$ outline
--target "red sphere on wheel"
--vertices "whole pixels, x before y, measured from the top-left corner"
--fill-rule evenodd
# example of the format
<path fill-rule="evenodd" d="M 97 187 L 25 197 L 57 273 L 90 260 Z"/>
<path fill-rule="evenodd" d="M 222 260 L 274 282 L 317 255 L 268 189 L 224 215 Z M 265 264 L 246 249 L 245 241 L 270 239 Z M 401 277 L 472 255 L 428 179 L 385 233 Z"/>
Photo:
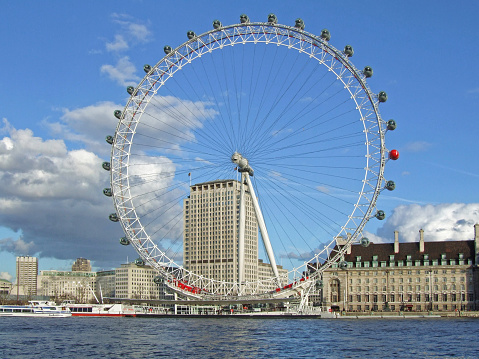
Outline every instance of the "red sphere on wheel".
<path fill-rule="evenodd" d="M 399 157 L 399 151 L 394 149 L 389 152 L 389 158 L 392 160 L 397 160 Z"/>

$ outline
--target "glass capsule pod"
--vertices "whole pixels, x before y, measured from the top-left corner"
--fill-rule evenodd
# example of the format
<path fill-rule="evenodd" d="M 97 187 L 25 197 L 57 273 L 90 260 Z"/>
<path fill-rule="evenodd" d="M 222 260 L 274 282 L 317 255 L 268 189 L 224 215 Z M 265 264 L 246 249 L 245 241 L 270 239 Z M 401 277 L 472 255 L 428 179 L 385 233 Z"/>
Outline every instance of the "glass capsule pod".
<path fill-rule="evenodd" d="M 110 163 L 111 162 L 103 162 L 102 165 L 103 169 L 107 170 L 105 171 L 110 171 L 111 168 Z"/>
<path fill-rule="evenodd" d="M 392 119 L 390 119 L 387 123 L 387 129 L 392 131 L 396 129 L 396 122 Z"/>
<path fill-rule="evenodd" d="M 218 20 L 214 20 L 213 23 L 213 27 L 214 29 L 218 29 L 222 27 L 222 23 Z"/>
<path fill-rule="evenodd" d="M 113 222 L 118 222 L 119 220 L 119 219 L 116 213 L 112 213 L 109 215 L 109 219 Z"/>
<path fill-rule="evenodd" d="M 305 29 L 305 25 L 303 20 L 301 18 L 297 18 L 295 21 L 295 27 L 300 29 L 303 30 Z"/>
<path fill-rule="evenodd" d="M 111 188 L 104 188 L 103 190 L 103 194 L 106 196 L 111 197 L 112 195 L 112 193 Z"/>
<path fill-rule="evenodd" d="M 114 140 L 113 136 L 109 135 L 105 137 L 105 141 L 109 144 L 111 144 L 109 145 L 113 144 L 113 140 Z"/>
<path fill-rule="evenodd" d="M 133 95 L 135 92 L 135 88 L 132 86 L 128 86 L 127 88 L 127 92 L 129 95 Z"/>
<path fill-rule="evenodd" d="M 167 53 L 167 55 L 172 52 L 172 48 L 170 46 L 166 45 L 165 47 L 164 45 L 164 51 L 166 55 Z"/>
<path fill-rule="evenodd" d="M 325 41 L 329 41 L 331 37 L 331 35 L 328 29 L 323 29 L 321 32 L 321 38 L 325 40 Z"/>
<path fill-rule="evenodd" d="M 142 260 L 144 259 L 138 258 L 136 259 L 135 259 L 134 263 L 136 264 L 134 265 L 140 266 L 144 266 L 145 264 L 146 263 Z"/>
<path fill-rule="evenodd" d="M 363 70 L 363 74 L 364 74 L 366 78 L 368 78 L 372 77 L 373 73 L 373 69 L 369 66 L 366 66 Z"/>
<path fill-rule="evenodd" d="M 399 157 L 399 151 L 395 149 L 394 149 L 389 152 L 389 159 L 393 160 L 397 160 Z"/>
<path fill-rule="evenodd" d="M 344 52 L 344 54 L 348 57 L 352 57 L 354 53 L 353 47 L 350 45 L 346 45 L 343 52 Z"/>
<path fill-rule="evenodd" d="M 375 216 L 378 220 L 382 220 L 385 219 L 386 216 L 384 211 L 380 210 L 378 210 Z"/>
<path fill-rule="evenodd" d="M 385 188 L 390 191 L 393 191 L 395 188 L 395 182 L 391 180 L 389 181 L 387 181 Z"/>
<path fill-rule="evenodd" d="M 277 20 L 278 22 L 276 15 L 272 13 L 268 15 L 268 22 L 273 24 L 277 24 Z"/>
<path fill-rule="evenodd" d="M 241 14 L 240 17 L 240 22 L 244 24 L 245 23 L 249 23 L 250 21 L 249 17 L 245 14 Z"/>
<path fill-rule="evenodd" d="M 130 243 L 129 239 L 126 237 L 121 237 L 119 241 L 121 245 L 129 245 Z"/>
<path fill-rule="evenodd" d="M 380 93 L 379 91 L 378 98 L 379 102 L 383 103 L 387 101 L 388 97 L 386 93 L 387 92 L 382 91 Z"/>
<path fill-rule="evenodd" d="M 187 32 L 187 36 L 189 40 L 190 38 L 190 40 L 194 38 L 195 36 L 196 38 L 196 36 L 195 32 L 190 30 L 190 31 Z"/>
<path fill-rule="evenodd" d="M 114 112 L 114 116 L 118 119 L 122 118 L 121 117 L 122 111 L 120 110 L 115 110 Z"/>
<path fill-rule="evenodd" d="M 367 237 L 363 237 L 362 239 L 361 237 L 360 244 L 363 247 L 368 247 L 370 243 L 370 241 Z"/>
<path fill-rule="evenodd" d="M 145 64 L 143 68 L 143 69 L 145 73 L 149 73 L 150 72 L 152 68 L 149 64 Z"/>

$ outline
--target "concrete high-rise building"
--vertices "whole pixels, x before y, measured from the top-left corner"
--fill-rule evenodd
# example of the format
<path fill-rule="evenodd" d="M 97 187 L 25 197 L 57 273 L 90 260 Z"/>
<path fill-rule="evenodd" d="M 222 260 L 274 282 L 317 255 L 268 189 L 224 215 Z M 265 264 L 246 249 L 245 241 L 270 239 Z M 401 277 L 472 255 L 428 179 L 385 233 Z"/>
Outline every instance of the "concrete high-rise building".
<path fill-rule="evenodd" d="M 20 256 L 16 258 L 16 288 L 14 294 L 19 295 L 25 295 L 30 296 L 37 295 L 37 287 L 38 265 L 38 258 L 29 256 Z"/>
<path fill-rule="evenodd" d="M 73 265 L 72 266 L 72 271 L 76 271 L 91 272 L 92 268 L 91 267 L 90 260 L 83 258 L 77 258 Z"/>
<path fill-rule="evenodd" d="M 190 196 L 184 200 L 184 234 L 183 241 L 184 267 L 198 275 L 221 281 L 238 282 L 238 229 L 240 205 L 240 182 L 229 179 L 196 184 L 190 187 Z M 246 219 L 245 234 L 245 281 L 258 281 L 258 226 L 250 193 L 246 185 L 245 196 Z"/>

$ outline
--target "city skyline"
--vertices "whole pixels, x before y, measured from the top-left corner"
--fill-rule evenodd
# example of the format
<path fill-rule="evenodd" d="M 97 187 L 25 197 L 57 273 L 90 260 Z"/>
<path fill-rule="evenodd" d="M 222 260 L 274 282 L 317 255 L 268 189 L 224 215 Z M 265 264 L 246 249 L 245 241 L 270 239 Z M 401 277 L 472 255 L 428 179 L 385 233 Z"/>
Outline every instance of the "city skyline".
<path fill-rule="evenodd" d="M 170 4 L 161 7 L 153 2 L 131 4 L 121 1 L 114 4 L 97 4 L 93 10 L 88 5 L 38 4 L 7 4 L 7 17 L 1 25 L 5 54 L 1 79 L 2 102 L 0 113 L 0 177 L 4 185 L 0 191 L 0 278 L 13 279 L 15 270 L 15 255 L 35 255 L 41 259 L 40 269 L 68 268 L 76 257 L 89 258 L 96 269 L 110 269 L 129 257 L 132 262 L 137 255 L 131 247 L 119 246 L 118 239 L 123 235 L 120 227 L 108 221 L 108 214 L 113 212 L 112 202 L 101 194 L 102 187 L 108 187 L 108 174 L 101 169 L 101 161 L 108 161 L 110 148 L 104 141 L 104 136 L 113 134 L 117 121 L 112 114 L 113 110 L 123 108 L 126 102 L 126 86 L 137 84 L 144 74 L 142 68 L 145 63 L 153 64 L 163 58 L 163 45 L 178 46 L 186 40 L 186 31 L 193 29 L 199 33 L 209 30 L 215 17 L 226 24 L 239 22 L 239 15 L 246 12 L 253 21 L 266 21 L 268 13 L 275 13 L 280 23 L 293 25 L 296 18 L 302 17 L 307 31 L 318 35 L 324 27 L 332 31 L 331 43 L 339 48 L 349 43 L 355 47 L 353 61 L 357 66 L 372 65 L 375 76 L 368 82 L 374 91 L 386 90 L 390 99 L 381 110 L 383 118 L 394 118 L 399 126 L 386 140 L 387 149 L 398 148 L 401 160 L 386 166 L 387 177 L 396 180 L 396 191 L 379 196 L 378 207 L 387 211 L 385 221 L 370 221 L 366 227 L 372 242 L 392 241 L 395 229 L 400 232 L 402 241 L 417 241 L 419 228 L 424 228 L 428 240 L 465 240 L 473 238 L 473 224 L 479 222 L 479 199 L 473 185 L 479 176 L 475 157 L 479 87 L 477 75 L 471 72 L 477 52 L 474 23 L 478 5 L 469 1 L 462 7 L 453 4 L 425 2 L 420 4 L 410 1 L 378 7 L 372 2 L 360 3 L 346 1 L 339 4 L 319 4 L 311 0 L 299 5 L 287 3 L 259 4 L 249 1 L 237 5 L 212 2 L 186 3 L 190 9 Z M 163 15 L 159 21 L 151 12 Z"/>

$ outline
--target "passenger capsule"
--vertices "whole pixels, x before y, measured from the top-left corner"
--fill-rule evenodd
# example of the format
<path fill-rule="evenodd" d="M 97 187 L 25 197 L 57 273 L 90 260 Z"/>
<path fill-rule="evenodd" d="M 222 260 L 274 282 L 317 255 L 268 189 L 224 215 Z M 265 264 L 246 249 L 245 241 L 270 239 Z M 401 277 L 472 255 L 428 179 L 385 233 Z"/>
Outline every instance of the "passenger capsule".
<path fill-rule="evenodd" d="M 373 73 L 373 69 L 369 66 L 367 66 L 363 69 L 363 73 L 366 78 L 368 78 L 372 77 Z"/>
<path fill-rule="evenodd" d="M 172 52 L 172 48 L 170 46 L 166 45 L 164 48 L 165 55 L 166 53 L 167 55 Z"/>
<path fill-rule="evenodd" d="M 104 188 L 103 190 L 103 194 L 106 196 L 111 197 L 112 195 L 112 193 L 111 188 Z"/>
<path fill-rule="evenodd" d="M 218 20 L 214 20 L 213 23 L 213 27 L 214 29 L 218 29 L 222 27 L 222 23 Z"/>
<path fill-rule="evenodd" d="M 114 222 L 118 222 L 119 220 L 119 219 L 116 213 L 112 213 L 109 215 L 109 219 Z"/>
<path fill-rule="evenodd" d="M 128 86 L 127 89 L 127 91 L 129 95 L 133 95 L 135 91 L 135 88 L 132 86 Z"/>
<path fill-rule="evenodd" d="M 144 259 L 138 258 L 134 261 L 135 265 L 140 266 L 140 267 L 145 265 L 145 262 L 142 260 Z"/>
<path fill-rule="evenodd" d="M 130 243 L 129 239 L 126 237 L 121 237 L 119 241 L 121 245 L 129 245 Z"/>
<path fill-rule="evenodd" d="M 196 36 L 195 32 L 190 30 L 190 31 L 187 32 L 187 36 L 189 40 L 190 38 L 190 40 L 194 38 L 195 36 L 196 38 Z"/>
<path fill-rule="evenodd" d="M 109 135 L 105 137 L 105 141 L 109 144 L 111 144 L 109 145 L 113 144 L 114 139 L 113 136 Z"/>
<path fill-rule="evenodd" d="M 299 18 L 295 20 L 295 27 L 300 29 L 303 30 L 304 30 L 305 26 L 304 21 L 300 18 Z"/>
<path fill-rule="evenodd" d="M 268 15 L 268 22 L 273 24 L 277 24 L 277 20 L 278 22 L 276 15 L 272 13 Z"/>
<path fill-rule="evenodd" d="M 348 57 L 352 57 L 354 53 L 353 47 L 350 45 L 346 45 L 343 52 L 344 52 L 344 54 Z"/>
<path fill-rule="evenodd" d="M 348 264 L 346 261 L 342 261 L 339 263 L 339 267 L 343 269 L 347 268 Z"/>
<path fill-rule="evenodd" d="M 395 182 L 391 180 L 389 182 L 388 180 L 385 186 L 386 189 L 390 191 L 393 191 L 395 188 Z"/>
<path fill-rule="evenodd" d="M 370 241 L 367 237 L 363 237 L 362 239 L 361 237 L 360 244 L 363 247 L 368 247 L 370 243 Z"/>
<path fill-rule="evenodd" d="M 240 17 L 240 22 L 244 24 L 245 23 L 249 23 L 250 21 L 249 17 L 245 14 L 241 14 Z"/>
<path fill-rule="evenodd" d="M 386 92 L 382 91 L 380 93 L 379 91 L 378 98 L 379 102 L 383 103 L 387 101 L 388 98 Z"/>
<path fill-rule="evenodd" d="M 102 165 L 103 169 L 107 170 L 105 171 L 110 171 L 111 168 L 110 163 L 111 162 L 103 162 Z"/>
<path fill-rule="evenodd" d="M 163 279 L 162 277 L 158 275 L 159 276 L 155 276 L 153 280 L 155 284 L 161 284 L 163 283 Z"/>
<path fill-rule="evenodd" d="M 115 110 L 114 112 L 114 116 L 118 119 L 122 118 L 121 117 L 122 111 L 120 110 Z"/>
<path fill-rule="evenodd" d="M 387 122 L 387 129 L 391 131 L 396 129 L 396 122 L 392 119 Z"/>
<path fill-rule="evenodd" d="M 384 211 L 380 210 L 378 210 L 375 216 L 378 220 L 382 220 L 385 219 L 386 216 Z"/>
<path fill-rule="evenodd" d="M 145 64 L 143 68 L 143 69 L 145 73 L 149 73 L 151 71 L 152 67 L 150 66 L 151 65 Z"/>
<path fill-rule="evenodd" d="M 394 149 L 389 152 L 389 159 L 393 160 L 397 160 L 399 157 L 399 151 Z"/>
<path fill-rule="evenodd" d="M 328 29 L 323 29 L 321 32 L 321 38 L 325 40 L 325 41 L 329 41 L 331 37 L 331 35 Z"/>

